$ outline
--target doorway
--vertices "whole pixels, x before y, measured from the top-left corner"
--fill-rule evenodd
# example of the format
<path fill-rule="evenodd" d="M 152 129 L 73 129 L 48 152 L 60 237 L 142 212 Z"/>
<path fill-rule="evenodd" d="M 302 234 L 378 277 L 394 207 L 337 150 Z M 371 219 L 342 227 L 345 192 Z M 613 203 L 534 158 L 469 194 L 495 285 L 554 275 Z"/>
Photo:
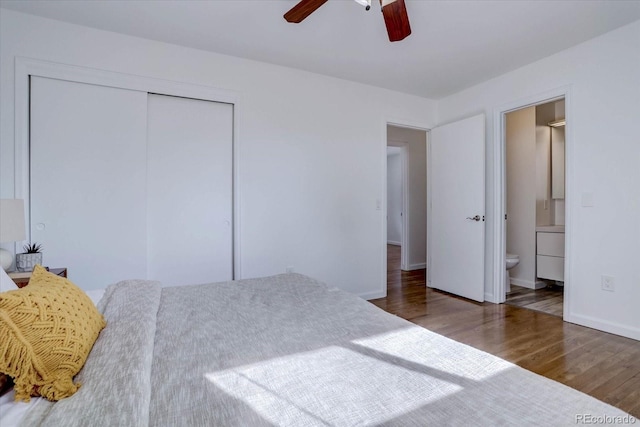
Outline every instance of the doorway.
<path fill-rule="evenodd" d="M 426 286 L 438 289 L 478 301 L 484 301 L 484 285 L 485 163 L 485 114 L 480 114 L 430 129 L 428 141 L 425 130 L 420 146 L 423 154 L 415 156 L 409 151 L 409 175 L 412 179 L 411 163 L 414 159 L 425 160 L 427 176 L 423 173 L 418 178 L 424 189 L 416 193 L 421 200 L 419 207 L 427 212 L 417 224 L 425 231 L 418 234 L 410 230 L 414 221 L 413 209 L 415 201 L 412 191 L 414 185 L 408 184 L 409 210 L 403 218 L 408 225 L 408 269 L 425 267 L 427 271 Z M 414 265 L 411 257 L 414 236 L 422 237 L 426 235 L 425 244 L 420 264 Z M 387 134 L 394 130 L 396 126 L 387 124 Z M 385 219 L 383 229 L 386 243 L 387 231 Z M 455 268 L 462 264 L 465 268 Z M 386 188 L 385 184 L 385 203 L 386 207 Z"/>
<path fill-rule="evenodd" d="M 407 236 L 406 223 L 404 220 L 404 214 L 407 210 L 407 147 L 405 142 L 389 142 L 395 144 L 387 146 L 387 245 L 395 246 L 397 250 L 394 256 L 398 260 L 399 268 L 406 270 L 406 248 L 406 240 Z"/>
<path fill-rule="evenodd" d="M 565 266 L 565 127 L 566 122 L 565 97 L 561 96 L 513 109 L 504 113 L 503 140 L 504 200 L 505 264 L 503 301 L 507 304 L 523 307 L 562 317 L 564 309 Z"/>
<path fill-rule="evenodd" d="M 425 274 L 427 254 L 426 244 L 427 210 L 426 198 L 427 192 L 427 173 L 426 169 L 427 151 L 427 131 L 425 130 L 387 124 L 387 137 L 386 210 L 387 274 L 387 292 L 402 286 L 403 278 L 410 278 L 414 286 L 416 278 L 422 277 L 421 284 L 425 284 Z"/>

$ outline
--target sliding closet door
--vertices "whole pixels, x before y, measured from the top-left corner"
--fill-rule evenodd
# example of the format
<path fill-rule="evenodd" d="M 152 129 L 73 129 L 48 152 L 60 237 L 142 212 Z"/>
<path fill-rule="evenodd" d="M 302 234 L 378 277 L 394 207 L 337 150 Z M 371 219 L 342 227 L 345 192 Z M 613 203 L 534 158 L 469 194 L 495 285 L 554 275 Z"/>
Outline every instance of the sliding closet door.
<path fill-rule="evenodd" d="M 233 105 L 192 99 L 150 94 L 148 98 L 148 176 L 147 183 L 148 278 L 158 280 L 168 285 L 179 285 L 231 280 L 233 272 L 232 253 L 232 173 Z"/>
<path fill-rule="evenodd" d="M 73 282 L 85 289 L 102 288 L 123 279 L 144 278 L 146 274 L 146 125 L 147 93 L 44 78 L 32 77 L 30 107 L 30 181 L 31 231 L 32 241 L 42 243 L 44 264 L 51 267 L 68 267 L 68 274 Z"/>

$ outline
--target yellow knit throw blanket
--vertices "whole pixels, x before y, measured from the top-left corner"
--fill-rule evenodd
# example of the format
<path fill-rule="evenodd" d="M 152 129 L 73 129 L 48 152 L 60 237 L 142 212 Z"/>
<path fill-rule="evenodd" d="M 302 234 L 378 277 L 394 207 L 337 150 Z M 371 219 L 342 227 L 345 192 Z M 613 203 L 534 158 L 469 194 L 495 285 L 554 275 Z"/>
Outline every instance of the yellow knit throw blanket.
<path fill-rule="evenodd" d="M 54 401 L 73 395 L 81 385 L 73 383 L 73 378 L 81 369 L 97 337 L 106 324 L 102 316 L 85 293 L 68 280 L 48 272 L 38 265 L 32 275 L 28 285 L 21 289 L 0 293 L 0 371 L 14 378 L 15 400 L 29 401 L 30 396 L 41 396 Z"/>

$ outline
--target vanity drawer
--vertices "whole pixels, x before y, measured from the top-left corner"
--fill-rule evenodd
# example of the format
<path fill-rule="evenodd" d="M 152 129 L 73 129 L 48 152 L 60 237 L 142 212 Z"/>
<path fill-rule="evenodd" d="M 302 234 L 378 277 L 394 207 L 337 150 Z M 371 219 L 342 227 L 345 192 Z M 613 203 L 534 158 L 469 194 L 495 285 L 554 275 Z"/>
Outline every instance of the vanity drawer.
<path fill-rule="evenodd" d="M 564 241 L 565 236 L 564 233 L 537 232 L 537 255 L 545 255 L 559 257 L 564 257 Z"/>
<path fill-rule="evenodd" d="M 564 281 L 564 257 L 555 257 L 551 256 L 537 255 L 537 268 L 536 270 L 538 278 L 561 281 Z"/>

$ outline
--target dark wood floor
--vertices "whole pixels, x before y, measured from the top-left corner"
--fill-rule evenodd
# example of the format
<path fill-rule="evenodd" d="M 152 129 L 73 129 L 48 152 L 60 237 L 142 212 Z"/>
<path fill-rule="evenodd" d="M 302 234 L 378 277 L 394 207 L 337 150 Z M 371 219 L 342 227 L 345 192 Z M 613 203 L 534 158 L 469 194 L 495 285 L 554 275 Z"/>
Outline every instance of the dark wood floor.
<path fill-rule="evenodd" d="M 551 379 L 558 381 L 630 413 L 636 417 L 640 417 L 640 341 L 633 340 L 565 322 L 560 317 L 524 308 L 502 304 L 477 303 L 425 287 L 425 270 L 404 272 L 399 269 L 399 247 L 389 245 L 388 251 L 388 297 L 370 301 L 385 310 L 440 334 L 490 353 Z"/>

